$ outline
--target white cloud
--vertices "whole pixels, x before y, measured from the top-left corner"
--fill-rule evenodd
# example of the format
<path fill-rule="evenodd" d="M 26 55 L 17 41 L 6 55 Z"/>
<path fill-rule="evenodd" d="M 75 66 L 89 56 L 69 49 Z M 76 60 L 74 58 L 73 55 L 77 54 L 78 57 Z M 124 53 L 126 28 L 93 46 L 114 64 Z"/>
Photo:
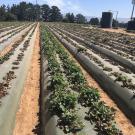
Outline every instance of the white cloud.
<path fill-rule="evenodd" d="M 89 12 L 82 8 L 82 6 L 81 6 L 79 1 L 81 0 L 37 0 L 38 4 L 47 4 L 51 6 L 55 6 L 59 7 L 63 14 L 67 13 L 68 12 L 74 12 L 72 13 L 76 14 L 80 13 L 86 15 L 87 17 Z M 12 4 L 13 3 L 19 2 L 18 3 L 22 1 L 31 2 L 35 4 L 36 2 L 36 0 L 12 0 Z M 8 0 L 4 0 L 6 1 Z"/>
<path fill-rule="evenodd" d="M 65 6 L 64 1 L 65 0 L 45 0 L 47 3 L 48 4 L 51 6 L 53 6 L 54 5 L 60 7 L 58 8 L 63 8 Z"/>
<path fill-rule="evenodd" d="M 63 13 L 72 12 L 76 14 L 79 13 L 81 13 L 85 15 L 88 15 L 88 12 L 87 12 L 83 9 L 82 8 L 80 5 L 78 0 L 45 0 L 47 3 L 48 4 L 51 6 L 53 6 L 54 5 L 59 7 Z"/>

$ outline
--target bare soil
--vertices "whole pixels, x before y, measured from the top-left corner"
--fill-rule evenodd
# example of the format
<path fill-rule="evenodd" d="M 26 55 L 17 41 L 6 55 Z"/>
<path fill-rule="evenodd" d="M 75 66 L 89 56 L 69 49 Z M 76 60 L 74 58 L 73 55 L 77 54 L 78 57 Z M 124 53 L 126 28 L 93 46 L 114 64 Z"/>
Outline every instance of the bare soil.
<path fill-rule="evenodd" d="M 39 27 L 38 25 L 38 30 L 36 38 L 35 46 L 34 47 L 33 54 L 31 62 L 31 64 L 27 77 L 22 96 L 21 96 L 19 108 L 16 117 L 16 121 L 13 135 L 34 135 L 36 134 L 36 130 L 39 120 L 39 103 L 40 85 L 40 54 L 39 37 Z"/>
<path fill-rule="evenodd" d="M 135 33 L 130 33 L 126 31 L 126 30 L 121 28 L 117 29 L 113 29 L 105 28 L 107 29 L 102 29 L 102 30 L 110 32 L 120 33 L 129 35 L 134 36 L 135 36 Z"/>

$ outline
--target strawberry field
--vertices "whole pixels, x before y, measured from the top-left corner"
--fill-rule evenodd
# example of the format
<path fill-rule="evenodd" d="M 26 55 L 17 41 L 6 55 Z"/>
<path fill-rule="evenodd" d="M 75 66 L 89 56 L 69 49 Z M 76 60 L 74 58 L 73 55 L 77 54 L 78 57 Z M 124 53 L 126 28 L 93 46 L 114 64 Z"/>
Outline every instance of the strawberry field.
<path fill-rule="evenodd" d="M 127 35 L 118 34 L 105 32 L 99 29 L 91 28 L 89 30 L 82 25 L 65 24 L 57 23 L 49 23 L 41 25 L 41 39 L 42 61 L 43 65 L 42 66 L 44 75 L 42 84 L 46 94 L 44 98 L 46 103 L 42 105 L 46 108 L 45 111 L 44 116 L 48 117 L 48 114 L 53 117 L 48 121 L 44 120 L 45 128 L 46 126 L 45 134 L 51 133 L 49 128 L 53 122 L 55 127 L 57 125 L 55 134 L 75 134 L 98 134 L 105 135 L 124 134 L 115 120 L 117 109 L 108 106 L 105 102 L 100 99 L 100 94 L 98 89 L 92 86 L 92 87 L 88 85 L 88 81 L 82 71 L 78 63 L 99 83 L 102 88 L 117 105 L 130 120 L 134 123 L 134 112 L 135 108 L 134 104 L 135 102 L 134 98 L 135 82 L 134 67 L 134 55 L 132 51 L 134 50 L 134 38 Z M 125 46 L 129 46 L 126 49 Z"/>
<path fill-rule="evenodd" d="M 39 135 L 108 135 L 134 135 L 135 115 L 135 45 L 135 36 L 126 34 L 103 31 L 102 29 L 83 24 L 61 23 L 53 23 L 19 22 L 1 22 L 0 25 L 0 100 L 0 135 L 12 135 L 17 124 L 17 118 L 21 124 L 26 120 L 29 119 L 28 114 L 33 117 L 37 117 L 39 124 L 38 126 L 40 131 Z M 29 110 L 25 109 L 25 105 L 21 108 L 22 103 L 25 99 Z M 34 114 L 30 111 L 38 106 L 39 110 Z M 33 107 L 33 102 L 35 102 L 35 95 L 36 95 L 37 105 Z M 36 88 L 39 93 L 39 95 L 34 94 Z M 26 110 L 24 121 L 22 116 Z M 32 70 L 39 64 L 36 71 Z M 37 43 L 39 46 L 39 53 L 37 50 Z M 35 74 L 37 73 L 37 69 L 39 70 L 38 77 Z M 28 95 L 30 91 L 32 95 Z M 26 122 L 26 126 L 30 122 Z"/>

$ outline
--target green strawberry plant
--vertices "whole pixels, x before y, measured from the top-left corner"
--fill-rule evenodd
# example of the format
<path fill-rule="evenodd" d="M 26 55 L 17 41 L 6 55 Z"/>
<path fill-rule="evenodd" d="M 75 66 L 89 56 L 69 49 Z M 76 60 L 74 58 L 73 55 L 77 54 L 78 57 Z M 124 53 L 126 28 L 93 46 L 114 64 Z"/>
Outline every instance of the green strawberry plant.
<path fill-rule="evenodd" d="M 81 88 L 79 97 L 78 101 L 79 99 L 79 103 L 81 103 L 81 105 L 88 107 L 92 105 L 94 103 L 99 101 L 100 97 L 98 91 L 96 89 L 87 87 L 82 87 L 84 88 Z"/>

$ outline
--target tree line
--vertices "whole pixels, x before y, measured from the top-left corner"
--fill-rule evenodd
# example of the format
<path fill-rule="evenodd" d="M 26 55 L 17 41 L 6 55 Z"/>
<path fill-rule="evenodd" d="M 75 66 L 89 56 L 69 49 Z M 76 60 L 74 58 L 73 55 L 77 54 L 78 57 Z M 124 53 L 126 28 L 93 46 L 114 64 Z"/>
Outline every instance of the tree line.
<path fill-rule="evenodd" d="M 73 14 L 67 13 L 66 16 L 63 16 L 60 10 L 57 6 L 53 6 L 51 7 L 48 5 L 47 4 L 41 5 L 23 2 L 18 3 L 20 4 L 14 4 L 11 6 L 6 6 L 4 5 L 0 6 L 0 21 L 18 20 L 19 21 L 34 21 L 39 20 L 51 22 L 59 21 L 70 22 L 75 22 L 75 21 L 79 23 L 85 23 L 86 20 L 84 16 L 80 14 L 79 14 L 75 16 Z"/>
<path fill-rule="evenodd" d="M 0 6 L 0 21 L 16 21 L 14 20 L 21 21 L 37 21 L 54 22 L 59 22 L 76 23 L 88 23 L 92 25 L 100 25 L 100 21 L 99 18 L 91 18 L 89 22 L 84 15 L 80 14 L 75 15 L 72 13 L 67 13 L 64 15 L 63 16 L 60 10 L 57 6 L 54 6 L 50 7 L 49 5 L 45 4 L 41 5 L 35 4 L 25 2 L 21 2 L 18 4 L 14 4 L 11 6 L 6 6 L 4 5 Z M 113 25 L 117 23 L 115 22 L 117 21 L 113 20 Z"/>
<path fill-rule="evenodd" d="M 21 2 L 18 4 L 14 4 L 11 6 L 6 6 L 4 5 L 0 6 L 0 21 L 10 21 L 14 20 L 23 21 L 34 21 L 39 20 L 48 22 L 52 22 L 61 21 L 71 23 L 87 23 L 87 20 L 85 16 L 81 14 L 74 15 L 73 13 L 68 13 L 64 15 L 63 16 L 60 10 L 57 6 L 54 6 L 50 7 L 49 5 L 45 4 L 41 5 L 35 4 L 25 2 Z M 98 18 L 97 17 L 95 21 L 93 19 L 92 23 L 94 21 L 94 24 L 98 24 L 99 22 Z"/>

